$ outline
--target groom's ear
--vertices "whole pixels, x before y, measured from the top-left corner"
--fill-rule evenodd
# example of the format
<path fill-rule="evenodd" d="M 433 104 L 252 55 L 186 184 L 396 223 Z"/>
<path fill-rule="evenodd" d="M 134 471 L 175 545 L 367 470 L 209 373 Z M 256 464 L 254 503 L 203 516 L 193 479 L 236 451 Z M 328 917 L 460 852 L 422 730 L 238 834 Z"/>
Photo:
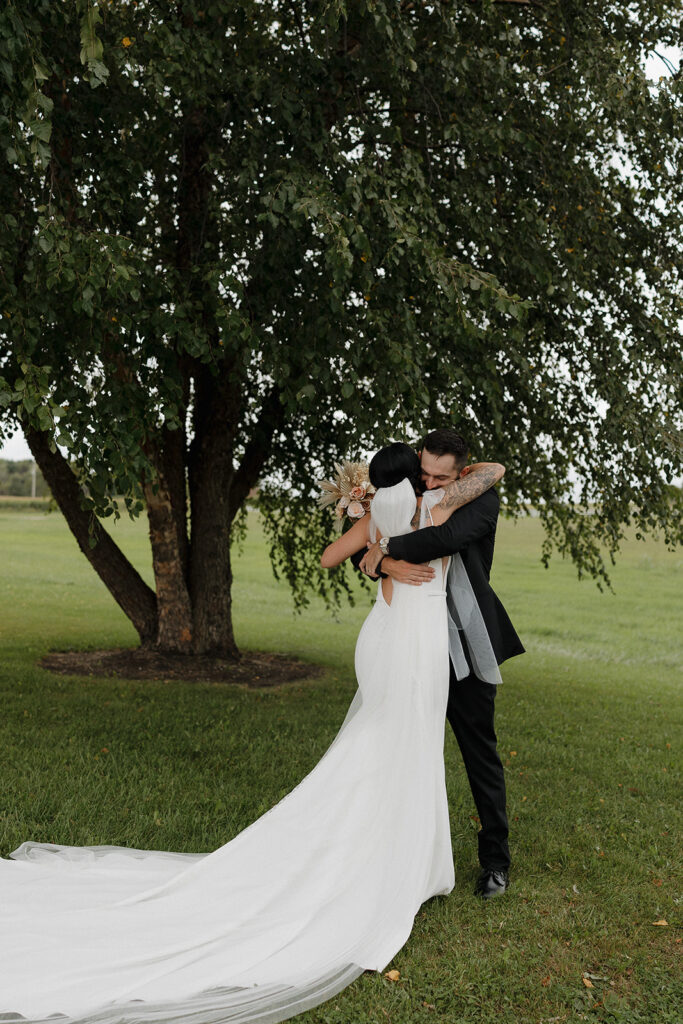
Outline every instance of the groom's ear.
<path fill-rule="evenodd" d="M 471 466 L 465 465 L 460 472 L 459 477 L 461 478 L 467 475 L 471 472 Z"/>

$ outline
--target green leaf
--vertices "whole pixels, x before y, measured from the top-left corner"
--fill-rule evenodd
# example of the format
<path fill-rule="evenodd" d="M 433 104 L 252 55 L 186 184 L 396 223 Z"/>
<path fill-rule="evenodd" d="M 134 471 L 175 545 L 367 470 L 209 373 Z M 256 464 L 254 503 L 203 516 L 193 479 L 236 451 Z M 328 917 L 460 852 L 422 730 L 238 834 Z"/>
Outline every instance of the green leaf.
<path fill-rule="evenodd" d="M 52 130 L 52 124 L 44 121 L 33 121 L 29 123 L 28 128 L 35 137 L 46 143 L 50 141 Z"/>
<path fill-rule="evenodd" d="M 54 107 L 54 102 L 51 98 L 40 92 L 38 92 L 36 96 L 36 100 L 39 107 L 47 114 L 51 113 Z"/>

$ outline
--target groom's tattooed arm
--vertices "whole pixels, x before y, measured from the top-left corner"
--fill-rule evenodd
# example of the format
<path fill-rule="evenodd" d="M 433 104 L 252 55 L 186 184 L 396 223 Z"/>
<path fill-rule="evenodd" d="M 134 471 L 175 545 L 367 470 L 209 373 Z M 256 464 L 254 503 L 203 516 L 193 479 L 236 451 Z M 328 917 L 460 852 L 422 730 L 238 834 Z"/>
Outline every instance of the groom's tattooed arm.
<path fill-rule="evenodd" d="M 472 543 L 495 531 L 499 507 L 499 499 L 496 489 L 493 487 L 464 506 L 449 513 L 439 513 L 445 518 L 441 524 L 428 527 L 390 538 L 389 543 L 389 554 L 392 558 L 417 563 L 425 563 L 435 558 L 461 551 Z"/>
<path fill-rule="evenodd" d="M 439 511 L 447 516 L 453 511 L 474 500 L 497 483 L 504 474 L 505 470 L 502 465 L 494 463 L 481 463 L 472 468 L 467 474 L 446 485 L 444 495 L 434 508 L 433 513 Z"/>

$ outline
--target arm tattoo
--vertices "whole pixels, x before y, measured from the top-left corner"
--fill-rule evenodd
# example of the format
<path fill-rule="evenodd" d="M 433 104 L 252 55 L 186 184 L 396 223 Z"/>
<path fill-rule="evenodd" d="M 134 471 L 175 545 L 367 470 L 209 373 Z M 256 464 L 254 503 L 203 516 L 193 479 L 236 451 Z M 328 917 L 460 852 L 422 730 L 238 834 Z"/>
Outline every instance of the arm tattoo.
<path fill-rule="evenodd" d="M 418 505 L 416 509 L 410 525 L 413 530 L 417 529 L 419 527 L 420 517 L 420 506 Z"/>
<path fill-rule="evenodd" d="M 450 483 L 446 486 L 444 496 L 434 508 L 449 512 L 461 507 L 479 496 L 489 489 L 496 483 L 500 475 L 494 465 L 468 474 L 464 477 Z"/>

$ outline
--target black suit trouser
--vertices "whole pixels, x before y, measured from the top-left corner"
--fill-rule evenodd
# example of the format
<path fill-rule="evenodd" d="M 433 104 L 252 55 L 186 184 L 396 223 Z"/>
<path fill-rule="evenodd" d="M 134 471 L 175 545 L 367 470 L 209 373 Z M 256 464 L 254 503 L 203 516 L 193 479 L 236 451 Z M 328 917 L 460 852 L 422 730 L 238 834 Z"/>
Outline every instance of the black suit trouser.
<path fill-rule="evenodd" d="M 497 749 L 497 741 L 494 726 L 495 685 L 481 681 L 472 674 L 458 681 L 451 663 L 447 717 L 459 745 L 481 825 L 478 835 L 478 854 L 481 867 L 496 869 L 508 869 L 510 864 L 504 771 Z"/>

